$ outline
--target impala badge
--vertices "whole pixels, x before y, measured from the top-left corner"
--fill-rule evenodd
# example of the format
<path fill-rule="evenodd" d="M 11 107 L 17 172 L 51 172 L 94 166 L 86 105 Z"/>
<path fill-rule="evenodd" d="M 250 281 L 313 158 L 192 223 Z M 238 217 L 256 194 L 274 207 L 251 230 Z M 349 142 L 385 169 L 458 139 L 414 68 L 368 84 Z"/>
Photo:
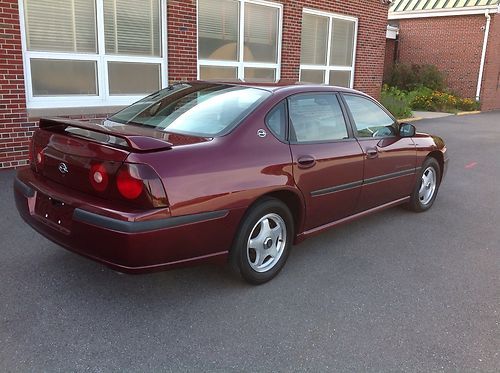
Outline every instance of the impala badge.
<path fill-rule="evenodd" d="M 67 174 L 69 172 L 68 167 L 64 162 L 61 162 L 58 167 L 59 171 L 63 174 Z"/>
<path fill-rule="evenodd" d="M 265 138 L 267 135 L 266 131 L 262 129 L 259 129 L 257 132 L 258 137 L 263 138 Z"/>

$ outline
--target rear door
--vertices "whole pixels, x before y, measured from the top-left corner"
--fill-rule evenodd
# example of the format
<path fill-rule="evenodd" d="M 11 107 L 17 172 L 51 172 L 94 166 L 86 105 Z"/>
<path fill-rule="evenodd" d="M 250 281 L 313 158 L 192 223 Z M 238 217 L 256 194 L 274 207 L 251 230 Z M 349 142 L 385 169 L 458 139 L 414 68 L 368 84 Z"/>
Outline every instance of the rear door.
<path fill-rule="evenodd" d="M 412 138 L 403 138 L 399 136 L 399 126 L 394 118 L 390 115 L 377 103 L 368 97 L 354 94 L 341 94 L 347 106 L 353 127 L 354 133 L 363 151 L 364 159 L 364 176 L 362 192 L 355 212 L 363 211 L 408 196 L 411 192 L 415 182 L 416 160 L 416 148 Z"/>
<path fill-rule="evenodd" d="M 295 181 L 305 198 L 306 206 L 306 216 L 305 229 L 308 230 L 348 216 L 352 214 L 360 193 L 363 175 L 363 152 L 346 124 L 346 120 L 337 95 L 333 93 L 318 92 L 294 95 L 288 98 L 290 145 L 293 162 L 293 170 Z"/>

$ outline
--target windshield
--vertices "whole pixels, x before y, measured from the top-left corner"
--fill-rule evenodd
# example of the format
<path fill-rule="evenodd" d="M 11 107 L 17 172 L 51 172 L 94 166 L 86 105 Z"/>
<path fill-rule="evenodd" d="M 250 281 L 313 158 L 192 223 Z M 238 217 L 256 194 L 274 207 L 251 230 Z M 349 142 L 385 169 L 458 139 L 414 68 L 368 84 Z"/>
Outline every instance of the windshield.
<path fill-rule="evenodd" d="M 256 88 L 206 83 L 195 83 L 191 84 L 177 84 L 147 97 L 133 104 L 109 118 L 109 120 L 124 124 L 141 125 L 151 127 L 157 130 L 197 136 L 212 137 L 225 134 L 237 125 L 247 115 L 264 100 L 272 94 L 268 91 Z"/>

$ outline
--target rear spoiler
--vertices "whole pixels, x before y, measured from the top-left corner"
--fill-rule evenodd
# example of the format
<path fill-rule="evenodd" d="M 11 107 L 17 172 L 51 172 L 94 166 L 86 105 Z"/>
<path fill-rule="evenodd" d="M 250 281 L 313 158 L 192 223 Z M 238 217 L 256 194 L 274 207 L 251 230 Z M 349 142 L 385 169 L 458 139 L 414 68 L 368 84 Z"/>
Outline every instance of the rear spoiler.
<path fill-rule="evenodd" d="M 92 123 L 60 118 L 41 118 L 39 124 L 39 128 L 48 130 L 53 129 L 64 129 L 68 127 L 73 127 L 87 130 L 116 137 L 124 140 L 132 151 L 145 152 L 163 150 L 172 148 L 173 144 L 163 140 L 152 137 L 137 135 L 130 135 L 116 132 L 102 125 Z"/>

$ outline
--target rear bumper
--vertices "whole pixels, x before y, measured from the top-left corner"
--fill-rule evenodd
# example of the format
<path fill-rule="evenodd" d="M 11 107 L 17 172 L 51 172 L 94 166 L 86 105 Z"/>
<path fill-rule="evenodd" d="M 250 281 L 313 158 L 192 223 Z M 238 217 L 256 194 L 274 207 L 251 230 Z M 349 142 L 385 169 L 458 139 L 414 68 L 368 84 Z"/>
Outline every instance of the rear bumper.
<path fill-rule="evenodd" d="M 139 213 L 111 210 L 86 201 L 84 196 L 75 195 L 36 177 L 30 169 L 21 169 L 14 182 L 14 193 L 17 208 L 22 218 L 33 228 L 47 238 L 69 250 L 102 263 L 120 272 L 139 273 L 161 270 L 208 261 L 225 261 L 243 210 L 222 210 L 189 215 L 172 217 L 166 208 L 162 213 L 162 217 L 157 219 L 157 211 Z M 43 211 L 40 206 L 43 199 L 58 201 L 54 207 L 46 203 Z"/>

